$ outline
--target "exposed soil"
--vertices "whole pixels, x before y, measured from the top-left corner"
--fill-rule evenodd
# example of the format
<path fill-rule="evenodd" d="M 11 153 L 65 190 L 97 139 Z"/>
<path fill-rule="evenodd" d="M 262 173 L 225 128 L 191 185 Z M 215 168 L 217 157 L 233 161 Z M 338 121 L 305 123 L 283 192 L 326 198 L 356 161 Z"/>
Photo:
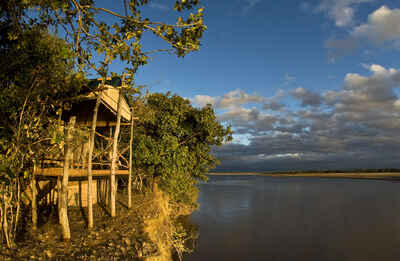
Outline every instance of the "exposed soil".
<path fill-rule="evenodd" d="M 42 210 L 39 216 L 41 217 L 40 224 L 38 230 L 33 233 L 30 227 L 26 227 L 26 230 L 19 238 L 16 249 L 0 249 L 0 257 L 3 260 L 144 260 L 148 257 L 157 255 L 157 248 L 151 242 L 143 227 L 145 220 L 154 218 L 154 214 L 155 208 L 151 206 L 152 197 L 136 194 L 133 201 L 133 208 L 129 211 L 126 206 L 126 196 L 122 194 L 118 194 L 117 211 L 117 217 L 111 218 L 106 209 L 100 204 L 94 205 L 94 229 L 90 231 L 87 228 L 86 213 L 86 209 L 68 207 L 71 235 L 71 240 L 67 242 L 62 241 L 60 225 L 58 225 L 57 210 Z"/>

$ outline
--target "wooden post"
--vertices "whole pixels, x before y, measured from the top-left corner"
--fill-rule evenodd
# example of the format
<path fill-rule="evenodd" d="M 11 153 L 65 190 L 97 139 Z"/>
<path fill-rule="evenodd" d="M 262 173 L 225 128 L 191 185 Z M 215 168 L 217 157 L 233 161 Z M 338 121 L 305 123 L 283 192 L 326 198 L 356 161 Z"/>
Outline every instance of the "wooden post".
<path fill-rule="evenodd" d="M 92 171 L 93 163 L 92 165 L 93 155 L 94 145 L 96 126 L 97 120 L 98 110 L 101 100 L 101 90 L 100 92 L 97 96 L 97 98 L 95 106 L 93 113 L 92 123 L 89 141 L 88 165 L 88 183 L 87 194 L 88 216 L 88 228 L 91 229 L 93 228 L 93 211 L 92 190 Z"/>
<path fill-rule="evenodd" d="M 110 204 L 110 181 L 111 175 L 109 178 L 105 179 L 105 185 L 104 183 L 105 193 L 105 202 L 106 206 L 109 206 Z M 109 126 L 109 147 L 111 148 L 108 154 L 109 158 L 108 159 L 110 163 L 112 160 L 112 145 L 113 139 L 112 141 L 113 133 L 113 127 L 111 126 Z M 111 164 L 110 166 L 110 174 L 111 172 Z"/>
<path fill-rule="evenodd" d="M 35 230 L 37 229 L 38 218 L 37 213 L 37 197 L 36 178 L 36 169 L 37 167 L 35 162 L 34 164 L 34 168 L 32 176 L 31 188 L 32 194 L 31 208 L 32 214 L 31 212 L 32 218 L 32 229 Z"/>
<path fill-rule="evenodd" d="M 132 162 L 133 144 L 133 111 L 131 108 L 131 121 L 130 132 L 129 151 L 129 167 L 128 186 L 128 208 L 130 209 L 132 206 L 132 201 L 131 197 L 132 191 L 132 184 L 131 186 L 132 180 Z"/>
<path fill-rule="evenodd" d="M 60 206 L 61 202 L 60 204 L 61 187 L 61 185 L 62 181 L 61 183 L 62 177 L 60 176 L 57 177 L 57 182 L 56 186 L 57 190 L 57 201 L 58 211 L 59 213 Z M 59 223 L 61 226 L 60 217 L 59 219 Z"/>
<path fill-rule="evenodd" d="M 114 133 L 113 144 L 111 167 L 110 184 L 111 195 L 110 196 L 111 213 L 111 217 L 115 217 L 116 211 L 115 200 L 116 202 L 116 184 L 115 175 L 117 167 L 118 149 L 118 140 L 120 128 L 121 114 L 121 107 L 123 95 L 122 94 L 122 88 L 120 88 L 119 91 L 117 107 L 117 121 Z"/>
<path fill-rule="evenodd" d="M 62 230 L 62 233 L 64 241 L 70 241 L 70 230 L 67 210 L 68 206 L 68 183 L 69 175 L 70 163 L 72 156 L 71 141 L 72 143 L 72 132 L 75 124 L 76 118 L 75 116 L 71 116 L 70 120 L 67 127 L 66 132 L 65 142 L 64 149 L 64 161 L 63 174 L 61 186 L 61 193 L 59 197 L 59 217 Z"/>

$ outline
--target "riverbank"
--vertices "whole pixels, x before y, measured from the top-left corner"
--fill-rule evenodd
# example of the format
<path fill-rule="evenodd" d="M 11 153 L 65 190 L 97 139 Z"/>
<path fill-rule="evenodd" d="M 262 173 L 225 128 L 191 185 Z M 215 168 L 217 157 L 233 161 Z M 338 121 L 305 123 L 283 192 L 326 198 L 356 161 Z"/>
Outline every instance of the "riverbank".
<path fill-rule="evenodd" d="M 310 177 L 333 178 L 340 178 L 363 179 L 374 179 L 395 180 L 400 179 L 400 172 L 392 172 L 360 173 L 356 172 L 352 173 L 345 172 L 341 173 L 342 172 L 330 173 L 306 173 L 308 172 L 302 173 L 272 173 L 250 172 L 211 172 L 207 175 L 219 175 L 217 176 L 230 175 L 238 176 L 243 175 L 247 176 L 250 175 L 264 176 L 275 177 Z"/>
<path fill-rule="evenodd" d="M 156 192 L 134 193 L 132 210 L 127 208 L 126 193 L 118 193 L 117 208 L 117 217 L 111 218 L 106 208 L 99 204 L 94 204 L 94 227 L 91 231 L 87 229 L 86 209 L 75 207 L 68 207 L 71 232 L 71 238 L 70 242 L 64 242 L 61 237 L 61 229 L 58 221 L 56 209 L 41 209 L 40 222 L 37 231 L 32 231 L 30 227 L 26 227 L 24 232 L 20 232 L 16 248 L 12 249 L 0 248 L 0 260 L 123 260 L 146 261 L 173 261 L 173 256 L 189 250 L 185 248 L 185 243 L 192 236 L 179 224 L 184 217 L 190 214 L 191 210 L 182 206 L 178 206 L 171 204 L 167 196 L 161 191 Z M 181 235 L 180 239 L 177 235 Z"/>

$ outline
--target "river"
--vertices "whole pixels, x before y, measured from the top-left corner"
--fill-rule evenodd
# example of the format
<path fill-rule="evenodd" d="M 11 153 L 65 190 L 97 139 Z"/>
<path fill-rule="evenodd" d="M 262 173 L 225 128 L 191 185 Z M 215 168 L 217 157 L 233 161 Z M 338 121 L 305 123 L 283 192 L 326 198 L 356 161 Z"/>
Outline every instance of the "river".
<path fill-rule="evenodd" d="M 239 176 L 210 176 L 209 183 L 199 183 L 200 192 L 199 197 L 200 209 L 192 215 L 192 221 L 199 226 L 200 234 L 195 252 L 185 257 L 184 261 L 204 261 L 208 260 L 223 261 L 306 260 L 331 261 L 366 261 L 370 260 L 383 261 L 400 260 L 400 183 L 381 180 L 369 180 L 287 177 Z"/>

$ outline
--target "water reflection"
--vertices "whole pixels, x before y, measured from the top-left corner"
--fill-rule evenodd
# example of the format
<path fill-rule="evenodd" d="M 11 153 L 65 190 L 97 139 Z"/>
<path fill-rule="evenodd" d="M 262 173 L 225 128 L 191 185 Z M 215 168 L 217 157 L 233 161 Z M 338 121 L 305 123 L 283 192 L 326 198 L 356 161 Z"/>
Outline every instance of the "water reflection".
<path fill-rule="evenodd" d="M 307 178 L 277 178 L 254 176 L 211 176 L 209 184 L 201 183 L 199 201 L 201 209 L 193 214 L 192 218 L 200 227 L 200 236 L 195 253 L 190 256 L 185 257 L 185 261 L 216 260 L 222 261 L 227 260 L 349 260 L 400 260 L 400 194 L 399 184 L 385 181 Z"/>

